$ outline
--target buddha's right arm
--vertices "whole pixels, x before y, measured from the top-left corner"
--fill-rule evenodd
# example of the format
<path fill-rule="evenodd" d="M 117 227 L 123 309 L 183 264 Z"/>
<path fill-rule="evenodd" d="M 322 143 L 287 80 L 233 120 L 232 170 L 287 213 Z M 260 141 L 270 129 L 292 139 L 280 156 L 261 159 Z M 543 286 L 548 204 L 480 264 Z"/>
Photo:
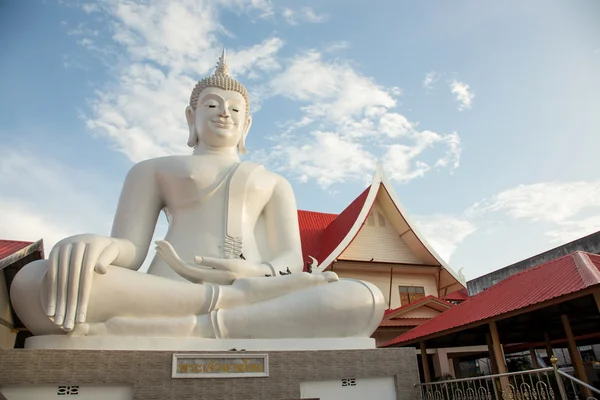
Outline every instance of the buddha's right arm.
<path fill-rule="evenodd" d="M 119 254 L 113 265 L 135 270 L 139 269 L 147 255 L 160 211 L 163 206 L 163 200 L 156 179 L 155 169 L 156 165 L 156 160 L 148 160 L 136 164 L 129 172 L 125 180 L 119 200 L 112 228 L 111 237 L 119 248 Z"/>

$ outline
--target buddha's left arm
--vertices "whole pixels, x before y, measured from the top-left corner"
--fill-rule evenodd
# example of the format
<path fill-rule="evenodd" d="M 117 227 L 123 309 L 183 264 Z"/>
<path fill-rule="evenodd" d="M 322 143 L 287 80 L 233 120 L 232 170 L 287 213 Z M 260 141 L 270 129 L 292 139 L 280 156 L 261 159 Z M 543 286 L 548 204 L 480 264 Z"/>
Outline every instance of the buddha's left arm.
<path fill-rule="evenodd" d="M 268 260 L 275 271 L 285 271 L 288 267 L 291 272 L 296 273 L 302 272 L 303 268 L 303 261 L 298 219 L 298 212 L 295 198 L 292 187 L 289 182 L 280 176 L 276 176 L 276 182 L 270 199 L 265 206 L 264 213 L 267 237 L 268 243 L 271 249 L 272 259 Z"/>

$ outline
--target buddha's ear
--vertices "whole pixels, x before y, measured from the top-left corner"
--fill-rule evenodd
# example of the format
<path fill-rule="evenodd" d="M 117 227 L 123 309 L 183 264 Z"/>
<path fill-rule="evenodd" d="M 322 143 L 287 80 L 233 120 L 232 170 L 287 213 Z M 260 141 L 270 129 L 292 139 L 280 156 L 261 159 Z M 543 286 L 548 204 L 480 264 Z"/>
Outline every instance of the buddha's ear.
<path fill-rule="evenodd" d="M 245 142 L 252 123 L 252 119 L 250 115 L 247 120 L 243 130 L 237 147 L 240 154 L 246 154 L 247 150 L 245 146 Z"/>
<path fill-rule="evenodd" d="M 198 143 L 198 139 L 195 130 L 195 111 L 191 106 L 187 106 L 185 110 L 186 119 L 188 124 L 189 134 L 187 144 L 190 147 L 195 147 Z"/>

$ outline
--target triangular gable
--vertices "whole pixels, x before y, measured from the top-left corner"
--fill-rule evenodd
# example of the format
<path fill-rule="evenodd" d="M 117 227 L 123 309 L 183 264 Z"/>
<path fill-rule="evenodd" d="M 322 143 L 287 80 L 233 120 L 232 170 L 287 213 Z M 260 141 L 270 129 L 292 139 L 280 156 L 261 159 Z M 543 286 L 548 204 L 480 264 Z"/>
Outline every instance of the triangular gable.
<path fill-rule="evenodd" d="M 411 248 L 402 238 L 402 232 L 398 232 L 391 220 L 386 214 L 378 200 L 376 199 L 364 223 L 355 237 L 347 248 L 338 256 L 338 260 L 367 261 L 406 264 L 424 264 L 423 260 L 419 258 Z"/>
<path fill-rule="evenodd" d="M 451 303 L 447 302 L 436 297 L 430 295 L 408 304 L 392 310 L 387 310 L 384 316 L 384 320 L 388 320 L 400 318 L 420 318 L 420 313 L 429 314 L 424 316 L 432 317 L 456 306 Z"/>
<path fill-rule="evenodd" d="M 399 201 L 392 187 L 383 172 L 382 167 L 378 164 L 372 183 L 327 229 L 323 237 L 323 243 L 317 258 L 320 267 L 329 267 L 350 245 L 355 239 L 360 231 L 376 201 L 380 204 L 396 230 L 410 249 L 424 265 L 440 267 L 440 273 L 438 277 L 439 296 L 465 288 L 466 284 L 464 277 L 459 275 L 448 266 L 445 262 L 433 249 L 417 230 Z"/>

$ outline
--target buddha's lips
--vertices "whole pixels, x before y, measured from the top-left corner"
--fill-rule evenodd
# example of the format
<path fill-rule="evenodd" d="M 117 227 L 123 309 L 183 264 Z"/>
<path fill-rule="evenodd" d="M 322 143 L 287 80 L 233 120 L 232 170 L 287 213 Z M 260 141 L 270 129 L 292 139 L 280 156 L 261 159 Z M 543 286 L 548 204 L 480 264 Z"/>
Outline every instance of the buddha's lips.
<path fill-rule="evenodd" d="M 235 125 L 234 123 L 219 121 L 212 121 L 215 125 L 223 127 L 229 127 Z"/>

